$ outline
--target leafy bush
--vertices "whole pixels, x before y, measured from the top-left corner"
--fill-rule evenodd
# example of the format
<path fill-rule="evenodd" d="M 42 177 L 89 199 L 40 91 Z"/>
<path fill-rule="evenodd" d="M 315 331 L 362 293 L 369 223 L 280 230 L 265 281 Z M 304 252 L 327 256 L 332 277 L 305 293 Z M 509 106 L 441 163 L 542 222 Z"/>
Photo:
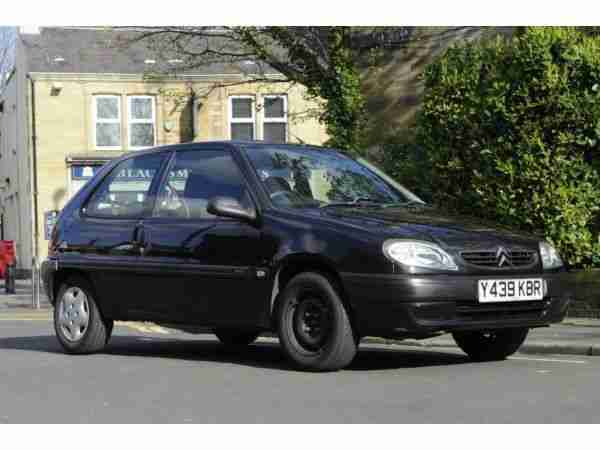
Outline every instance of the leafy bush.
<path fill-rule="evenodd" d="M 431 177 L 437 183 L 433 195 L 435 201 L 458 210 L 473 212 L 527 230 L 541 233 L 558 248 L 571 265 L 584 265 L 600 261 L 600 243 L 593 223 L 600 207 L 600 38 L 588 36 L 572 28 L 528 28 L 515 37 L 472 43 L 452 48 L 424 71 L 425 95 L 416 126 L 416 143 L 424 152 L 432 170 Z"/>
<path fill-rule="evenodd" d="M 399 131 L 389 136 L 380 144 L 378 155 L 378 161 L 386 173 L 393 177 L 425 201 L 430 202 L 433 200 L 433 192 L 431 184 L 431 178 L 423 175 L 431 172 L 431 166 L 422 149 L 416 144 L 414 135 L 409 131 Z"/>

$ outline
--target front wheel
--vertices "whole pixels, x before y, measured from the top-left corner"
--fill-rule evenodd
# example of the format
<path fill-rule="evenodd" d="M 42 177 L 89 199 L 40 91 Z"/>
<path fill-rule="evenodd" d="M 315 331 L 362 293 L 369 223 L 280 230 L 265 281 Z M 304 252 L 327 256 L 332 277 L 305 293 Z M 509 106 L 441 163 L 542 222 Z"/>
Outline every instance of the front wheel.
<path fill-rule="evenodd" d="M 453 337 L 458 346 L 472 359 L 478 361 L 487 361 L 502 360 L 515 353 L 520 347 L 526 339 L 529 330 L 526 328 L 509 328 L 486 331 L 475 331 L 457 332 L 453 333 Z"/>
<path fill-rule="evenodd" d="M 327 278 L 319 274 L 306 272 L 296 276 L 288 283 L 281 296 L 277 311 L 277 319 L 279 339 L 285 353 L 297 367 L 304 370 L 325 371 L 338 370 L 347 366 L 356 355 L 358 340 L 352 327 L 348 313 L 340 298 L 338 293 Z"/>
<path fill-rule="evenodd" d="M 113 321 L 102 317 L 96 304 L 91 286 L 83 277 L 72 277 L 60 287 L 54 310 L 54 323 L 56 335 L 63 349 L 68 353 L 78 354 L 98 352 L 104 348 L 110 338 L 113 327 Z"/>

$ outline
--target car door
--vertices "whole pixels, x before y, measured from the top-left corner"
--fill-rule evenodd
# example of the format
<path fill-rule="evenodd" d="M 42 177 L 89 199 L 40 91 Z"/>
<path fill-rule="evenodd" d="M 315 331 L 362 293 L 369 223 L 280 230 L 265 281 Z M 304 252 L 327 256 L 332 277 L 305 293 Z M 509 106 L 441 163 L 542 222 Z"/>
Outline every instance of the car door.
<path fill-rule="evenodd" d="M 139 257 L 138 234 L 138 225 L 145 214 L 152 211 L 155 191 L 158 186 L 159 174 L 167 155 L 162 153 L 148 153 L 126 159 L 114 167 L 93 192 L 82 208 L 81 219 L 69 233 L 72 237 L 65 252 L 65 267 L 71 265 L 87 271 L 91 275 L 104 312 L 112 317 L 123 318 L 128 316 L 137 290 L 135 273 Z"/>
<path fill-rule="evenodd" d="M 149 309 L 157 320 L 170 320 L 208 325 L 250 325 L 258 323 L 264 314 L 264 302 L 269 300 L 267 277 L 261 267 L 264 262 L 264 253 L 261 243 L 261 231 L 257 227 L 235 219 L 217 217 L 207 212 L 207 203 L 216 196 L 232 197 L 251 209 L 256 207 L 244 177 L 231 151 L 225 148 L 200 148 L 175 152 L 162 179 L 153 216 L 144 220 L 142 226 L 145 249 L 140 261 L 147 275 L 144 284 L 144 297 Z"/>

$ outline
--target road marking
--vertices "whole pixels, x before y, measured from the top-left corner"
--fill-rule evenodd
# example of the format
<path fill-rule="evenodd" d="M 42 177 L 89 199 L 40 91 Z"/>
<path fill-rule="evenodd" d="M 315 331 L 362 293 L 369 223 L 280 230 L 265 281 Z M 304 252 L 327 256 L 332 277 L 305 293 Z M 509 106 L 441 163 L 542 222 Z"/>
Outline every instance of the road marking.
<path fill-rule="evenodd" d="M 144 333 L 170 335 L 170 333 L 167 329 L 155 324 L 149 323 L 131 322 L 117 321 L 116 325 L 124 326 Z M 0 322 L 3 321 L 9 322 L 13 321 L 41 321 L 48 322 L 53 320 L 52 316 L 46 313 L 41 313 L 37 314 L 33 313 L 27 314 L 19 314 L 13 315 L 5 314 L 7 315 L 0 314 Z"/>
<path fill-rule="evenodd" d="M 152 324 L 151 323 L 148 327 L 152 332 L 162 334 L 170 334 L 170 332 L 166 329 L 158 325 Z"/>
<path fill-rule="evenodd" d="M 516 357 L 510 357 L 507 359 L 516 360 L 525 360 L 530 361 L 549 362 L 566 363 L 579 364 L 587 364 L 587 361 L 579 360 L 568 360 L 558 359 L 542 358 L 538 358 Z"/>
<path fill-rule="evenodd" d="M 140 332 L 146 333 L 161 334 L 170 334 L 169 331 L 164 328 L 154 324 L 146 323 L 135 322 L 123 321 L 119 321 L 115 324 L 130 328 Z"/>
<path fill-rule="evenodd" d="M 32 313 L 17 313 L 13 315 L 9 314 L 0 314 L 0 321 L 49 321 L 53 320 L 51 313 L 42 312 L 38 313 L 30 312 Z M 125 321 L 117 321 L 116 324 L 128 327 L 147 333 L 170 334 L 168 330 L 162 327 L 152 323 L 133 322 Z"/>

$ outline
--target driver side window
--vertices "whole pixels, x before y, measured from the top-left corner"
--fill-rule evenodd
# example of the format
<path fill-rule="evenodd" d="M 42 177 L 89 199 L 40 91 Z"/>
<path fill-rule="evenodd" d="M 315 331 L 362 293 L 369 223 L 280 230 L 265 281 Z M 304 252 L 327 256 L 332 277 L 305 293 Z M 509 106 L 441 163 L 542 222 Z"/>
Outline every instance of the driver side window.
<path fill-rule="evenodd" d="M 247 207 L 252 205 L 241 173 L 229 152 L 222 150 L 188 150 L 177 152 L 171 163 L 164 181 L 159 189 L 159 193 L 153 217 L 172 217 L 186 219 L 203 219 L 215 217 L 207 211 L 208 202 L 214 197 L 219 196 L 234 198 Z"/>

